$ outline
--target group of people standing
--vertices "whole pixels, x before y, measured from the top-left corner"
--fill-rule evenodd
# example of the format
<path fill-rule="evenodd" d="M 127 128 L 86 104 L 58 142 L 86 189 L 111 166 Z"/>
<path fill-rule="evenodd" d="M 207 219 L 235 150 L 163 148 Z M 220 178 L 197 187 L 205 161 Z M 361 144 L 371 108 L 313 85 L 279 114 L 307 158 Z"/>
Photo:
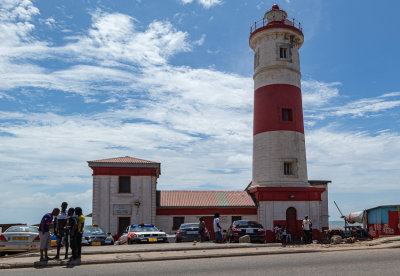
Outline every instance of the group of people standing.
<path fill-rule="evenodd" d="M 61 205 L 61 210 L 55 207 L 51 213 L 47 213 L 43 216 L 39 227 L 40 247 L 40 260 L 45 261 L 49 260 L 48 253 L 48 249 L 51 245 L 50 225 L 53 221 L 54 233 L 56 235 L 57 245 L 57 252 L 54 259 L 60 259 L 60 251 L 63 243 L 65 247 L 65 259 L 68 259 L 68 248 L 71 247 L 72 255 L 70 259 L 80 259 L 81 255 L 81 241 L 84 228 L 85 218 L 82 213 L 82 209 L 80 207 L 70 208 L 67 211 L 68 203 L 64 201 Z"/>
<path fill-rule="evenodd" d="M 222 228 L 220 225 L 220 221 L 219 219 L 220 215 L 218 212 L 214 214 L 213 227 L 216 239 L 215 240 L 216 243 L 222 243 L 223 241 Z M 206 236 L 205 233 L 206 229 L 206 225 L 203 217 L 200 217 L 199 219 L 198 232 L 199 230 L 200 240 L 201 242 L 205 241 Z"/>
<path fill-rule="evenodd" d="M 292 242 L 292 238 L 291 234 L 289 230 L 289 225 L 285 226 L 275 225 L 274 230 L 275 238 L 276 242 L 280 242 L 284 245 Z M 307 215 L 302 222 L 302 239 L 304 243 L 304 244 L 308 244 L 312 243 L 312 222 Z"/>
<path fill-rule="evenodd" d="M 283 244 L 281 245 L 285 245 L 289 243 L 292 243 L 292 236 L 290 230 L 287 228 L 290 228 L 285 226 L 281 227 L 280 225 L 278 225 L 274 227 L 274 231 L 275 237 L 276 242 L 279 242 Z"/>

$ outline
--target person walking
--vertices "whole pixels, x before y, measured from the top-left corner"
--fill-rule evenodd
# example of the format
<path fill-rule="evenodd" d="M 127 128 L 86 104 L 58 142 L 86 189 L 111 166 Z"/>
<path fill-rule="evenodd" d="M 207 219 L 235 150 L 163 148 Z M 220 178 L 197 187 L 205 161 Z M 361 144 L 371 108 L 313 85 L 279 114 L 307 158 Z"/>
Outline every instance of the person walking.
<path fill-rule="evenodd" d="M 69 233 L 70 241 L 70 245 L 72 253 L 71 259 L 73 260 L 78 258 L 77 251 L 76 239 L 78 230 L 78 219 L 76 215 L 74 214 L 75 210 L 74 208 L 69 208 L 68 211 L 68 222 L 67 229 L 68 229 L 67 233 Z"/>
<path fill-rule="evenodd" d="M 199 221 L 198 229 L 200 237 L 200 242 L 206 241 L 205 240 L 205 222 L 202 216 L 201 218 L 200 216 Z"/>
<path fill-rule="evenodd" d="M 291 233 L 289 229 L 290 229 L 290 227 L 288 224 L 286 231 L 286 244 L 290 243 L 291 245 L 292 241 L 292 238 Z"/>
<path fill-rule="evenodd" d="M 219 217 L 220 215 L 217 211 L 214 216 L 213 226 L 215 235 L 216 237 L 215 242 L 218 243 L 222 243 L 222 227 L 220 225 L 220 221 Z"/>
<path fill-rule="evenodd" d="M 286 246 L 287 240 L 287 231 L 285 226 L 283 226 L 282 231 L 282 236 L 281 241 L 283 246 Z"/>
<path fill-rule="evenodd" d="M 275 237 L 275 241 L 278 243 L 280 243 L 282 239 L 282 230 L 280 225 L 279 224 L 275 226 L 274 229 Z"/>
<path fill-rule="evenodd" d="M 82 209 L 80 207 L 76 207 L 75 209 L 75 213 L 77 217 L 77 231 L 75 239 L 75 243 L 76 249 L 77 258 L 81 259 L 81 248 L 82 246 L 81 242 L 84 229 L 85 218 L 82 213 Z"/>
<path fill-rule="evenodd" d="M 302 222 L 303 238 L 304 243 L 307 244 L 311 242 L 309 242 L 310 236 L 309 231 L 310 233 L 310 229 L 311 219 L 310 221 L 307 215 L 306 215 L 304 220 Z"/>
<path fill-rule="evenodd" d="M 42 217 L 39 228 L 40 248 L 40 261 L 45 261 L 49 260 L 48 253 L 48 249 L 51 245 L 51 239 L 49 229 L 50 231 L 50 225 L 53 221 L 53 217 L 58 215 L 60 211 L 60 209 L 56 208 L 55 207 L 51 213 L 47 213 Z"/>
<path fill-rule="evenodd" d="M 59 214 L 54 218 L 54 232 L 56 236 L 57 242 L 57 251 L 56 255 L 54 259 L 59 259 L 61 247 L 63 243 L 65 247 L 65 259 L 69 258 L 68 257 L 68 246 L 69 248 L 68 239 L 68 234 L 66 234 L 65 230 L 67 225 L 67 221 L 68 217 L 67 212 L 68 203 L 64 201 L 61 205 L 61 210 Z"/>

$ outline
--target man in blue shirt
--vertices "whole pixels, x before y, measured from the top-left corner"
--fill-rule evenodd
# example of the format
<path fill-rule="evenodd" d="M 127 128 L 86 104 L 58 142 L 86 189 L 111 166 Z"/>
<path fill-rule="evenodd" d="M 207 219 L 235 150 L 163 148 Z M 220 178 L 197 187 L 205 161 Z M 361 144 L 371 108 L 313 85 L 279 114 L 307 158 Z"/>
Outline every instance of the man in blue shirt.
<path fill-rule="evenodd" d="M 51 213 L 47 213 L 43 216 L 39 227 L 40 247 L 40 261 L 45 261 L 49 260 L 48 253 L 48 248 L 50 247 L 51 243 L 51 239 L 49 229 L 51 224 L 53 220 L 53 216 L 57 216 L 60 212 L 60 209 L 56 208 L 55 207 Z"/>

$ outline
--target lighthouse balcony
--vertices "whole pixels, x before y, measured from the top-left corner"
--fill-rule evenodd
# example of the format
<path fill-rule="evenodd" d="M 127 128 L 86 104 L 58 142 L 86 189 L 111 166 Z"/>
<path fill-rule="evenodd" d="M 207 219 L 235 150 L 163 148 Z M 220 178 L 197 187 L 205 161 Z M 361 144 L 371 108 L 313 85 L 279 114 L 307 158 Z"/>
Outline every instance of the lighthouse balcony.
<path fill-rule="evenodd" d="M 265 18 L 262 19 L 254 22 L 254 23 L 250 28 L 250 36 L 260 31 L 271 28 L 286 28 L 291 29 L 298 32 L 303 36 L 301 23 L 293 18 L 289 18 L 283 17 L 285 18 L 280 18 L 269 20 Z"/>

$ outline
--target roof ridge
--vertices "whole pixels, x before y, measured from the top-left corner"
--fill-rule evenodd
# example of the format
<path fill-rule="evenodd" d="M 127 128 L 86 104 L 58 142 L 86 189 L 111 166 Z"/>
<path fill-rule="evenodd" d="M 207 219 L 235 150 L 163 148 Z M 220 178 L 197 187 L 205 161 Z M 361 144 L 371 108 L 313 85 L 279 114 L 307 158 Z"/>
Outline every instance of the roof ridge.
<path fill-rule="evenodd" d="M 150 163 L 154 163 L 159 164 L 159 162 L 152 161 L 139 158 L 128 156 L 118 156 L 120 157 L 116 157 L 101 159 L 89 161 L 88 162 L 92 163 L 101 162 L 108 163 L 106 162 L 112 163 L 121 161 L 125 159 L 125 163 L 129 163 L 128 159 L 129 160 L 134 161 L 132 162 L 133 164 L 135 160 L 137 162 Z M 126 160 L 127 158 L 128 160 Z"/>

